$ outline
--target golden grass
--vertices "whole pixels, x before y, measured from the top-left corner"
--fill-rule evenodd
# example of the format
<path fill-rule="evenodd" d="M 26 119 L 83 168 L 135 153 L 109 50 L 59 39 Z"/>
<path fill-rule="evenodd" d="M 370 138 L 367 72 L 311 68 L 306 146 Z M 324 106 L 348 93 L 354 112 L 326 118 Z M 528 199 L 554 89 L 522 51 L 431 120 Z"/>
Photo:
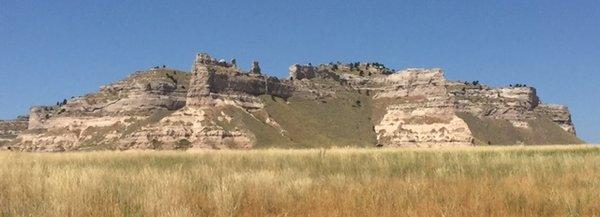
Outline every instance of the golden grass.
<path fill-rule="evenodd" d="M 7 216 L 600 216 L 600 147 L 582 146 L 546 146 L 542 147 L 491 147 L 448 149 L 340 149 L 173 152 L 99 152 L 77 153 L 0 153 L 0 216 Z"/>

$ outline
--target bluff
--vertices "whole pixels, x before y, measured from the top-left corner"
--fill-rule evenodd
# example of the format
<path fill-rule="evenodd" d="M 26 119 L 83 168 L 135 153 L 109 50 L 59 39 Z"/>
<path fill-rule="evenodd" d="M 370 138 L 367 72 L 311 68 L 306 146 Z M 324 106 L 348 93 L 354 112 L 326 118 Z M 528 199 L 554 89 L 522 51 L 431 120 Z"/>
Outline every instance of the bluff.
<path fill-rule="evenodd" d="M 31 151 L 51 151 L 152 149 L 159 150 L 265 148 L 269 147 L 290 148 L 303 148 L 341 146 L 377 147 L 423 147 L 534 144 L 573 144 L 582 142 L 576 136 L 570 113 L 565 106 L 542 104 L 533 87 L 508 87 L 494 88 L 480 84 L 446 80 L 442 69 L 408 69 L 395 72 L 378 63 L 332 63 L 315 66 L 294 64 L 289 68 L 289 79 L 281 79 L 263 74 L 257 61 L 253 63 L 250 71 L 239 69 L 235 61 L 216 60 L 207 54 L 202 53 L 197 55 L 190 72 L 164 68 L 158 68 L 137 72 L 118 82 L 101 87 L 98 92 L 72 98 L 56 106 L 32 106 L 26 125 L 23 119 L 17 127 L 0 122 L 4 149 Z"/>
<path fill-rule="evenodd" d="M 18 134 L 27 129 L 28 123 L 28 117 L 21 117 L 21 116 L 14 120 L 0 120 L 0 146 L 7 144 L 18 136 Z"/>

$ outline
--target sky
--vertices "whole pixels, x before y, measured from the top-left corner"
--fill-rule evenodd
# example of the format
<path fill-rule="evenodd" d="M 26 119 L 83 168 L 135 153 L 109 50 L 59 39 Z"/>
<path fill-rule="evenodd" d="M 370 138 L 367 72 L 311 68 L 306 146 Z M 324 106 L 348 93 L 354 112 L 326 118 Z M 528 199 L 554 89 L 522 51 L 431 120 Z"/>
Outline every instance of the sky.
<path fill-rule="evenodd" d="M 289 66 L 295 63 L 312 63 L 378 61 L 393 69 L 416 67 L 430 68 L 441 67 L 450 80 L 476 80 L 495 87 L 518 83 L 534 86 L 543 102 L 569 105 L 578 135 L 588 142 L 600 143 L 600 0 L 584 1 L 545 0 L 541 1 L 502 0 L 496 1 L 431 1 L 423 0 L 407 1 L 387 0 L 355 1 L 351 0 L 325 1 L 276 0 L 268 1 L 177 1 L 131 0 L 75 1 L 0 0 L 0 119 L 11 119 L 27 113 L 30 106 L 52 104 L 63 99 L 99 90 L 99 86 L 122 79 L 130 73 L 157 65 L 163 65 L 189 71 L 196 53 L 207 52 L 217 58 L 237 59 L 238 65 L 248 69 L 252 60 L 259 60 L 264 73 L 286 78 Z"/>

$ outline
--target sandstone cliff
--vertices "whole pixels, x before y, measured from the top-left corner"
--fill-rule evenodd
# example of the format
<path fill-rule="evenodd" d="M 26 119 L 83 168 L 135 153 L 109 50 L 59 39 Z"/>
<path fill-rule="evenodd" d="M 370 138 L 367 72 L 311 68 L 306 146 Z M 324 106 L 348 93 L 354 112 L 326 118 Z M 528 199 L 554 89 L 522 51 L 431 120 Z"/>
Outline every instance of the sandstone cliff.
<path fill-rule="evenodd" d="M 28 117 L 18 117 L 17 119 L 13 120 L 8 120 L 4 121 L 0 120 L 0 147 L 14 139 L 23 131 L 27 129 L 28 123 Z"/>
<path fill-rule="evenodd" d="M 198 54 L 190 72 L 161 68 L 135 73 L 122 81 L 102 87 L 98 92 L 70 99 L 64 105 L 32 107 L 26 131 L 22 120 L 20 127 L 7 127 L 16 130 L 0 130 L 4 136 L 4 148 L 31 151 L 57 151 L 115 149 L 217 149 L 230 148 L 359 146 L 418 147 L 529 144 L 572 144 L 581 142 L 576 136 L 568 109 L 563 106 L 541 104 L 535 89 L 530 87 L 513 87 L 493 88 L 483 85 L 445 80 L 442 69 L 411 69 L 395 72 L 378 63 L 332 63 L 315 66 L 295 64 L 291 66 L 289 79 L 282 80 L 262 74 L 258 62 L 254 62 L 249 72 L 239 69 L 235 62 L 214 59 L 207 54 Z M 5 126 L 5 122 L 0 122 L 0 127 Z"/>

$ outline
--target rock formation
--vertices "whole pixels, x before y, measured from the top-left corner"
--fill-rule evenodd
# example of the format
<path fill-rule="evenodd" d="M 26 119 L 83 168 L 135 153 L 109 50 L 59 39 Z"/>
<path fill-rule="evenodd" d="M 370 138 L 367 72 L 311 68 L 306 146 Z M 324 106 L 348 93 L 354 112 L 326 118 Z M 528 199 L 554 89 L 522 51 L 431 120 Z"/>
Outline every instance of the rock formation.
<path fill-rule="evenodd" d="M 282 80 L 263 74 L 256 60 L 248 72 L 239 69 L 234 61 L 217 60 L 202 52 L 196 56 L 191 72 L 184 72 L 163 67 L 136 73 L 119 82 L 101 87 L 98 92 L 69 99 L 66 103 L 55 106 L 39 106 L 31 108 L 28 120 L 0 122 L 0 145 L 11 150 L 38 151 L 58 151 L 116 149 L 214 149 L 278 147 L 282 148 L 347 146 L 422 147 L 525 144 L 571 144 L 582 142 L 576 137 L 569 110 L 563 106 L 541 104 L 533 87 L 513 87 L 493 88 L 475 83 L 447 81 L 441 69 L 407 69 L 395 73 L 380 63 L 332 63 L 315 66 L 294 64 L 290 67 L 289 79 Z"/>
<path fill-rule="evenodd" d="M 8 120 L 4 121 L 0 120 L 0 147 L 14 139 L 22 132 L 27 129 L 28 123 L 28 117 L 19 116 L 17 119 L 13 120 Z"/>

